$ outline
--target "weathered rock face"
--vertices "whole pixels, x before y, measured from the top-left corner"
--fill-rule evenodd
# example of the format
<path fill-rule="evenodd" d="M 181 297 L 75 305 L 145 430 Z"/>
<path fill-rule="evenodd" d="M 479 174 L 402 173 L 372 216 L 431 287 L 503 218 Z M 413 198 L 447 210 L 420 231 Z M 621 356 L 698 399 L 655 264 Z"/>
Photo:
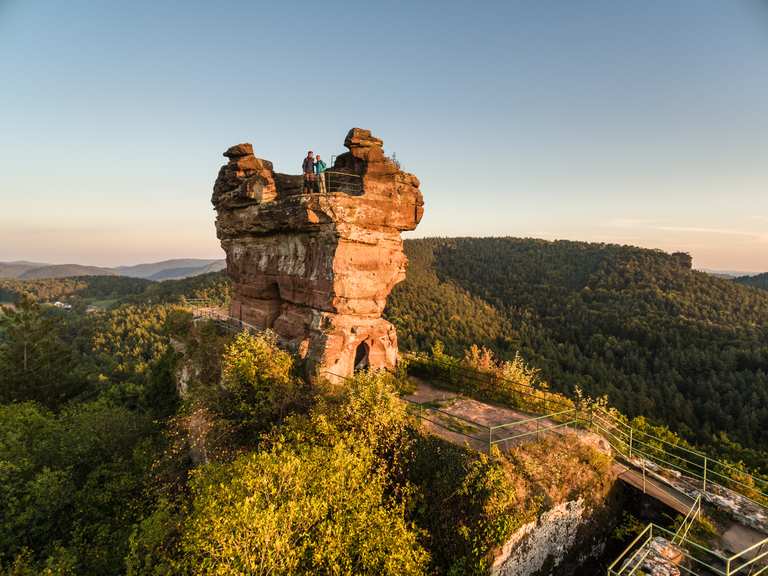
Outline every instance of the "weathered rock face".
<path fill-rule="evenodd" d="M 403 171 L 383 153 L 382 142 L 367 130 L 351 129 L 344 142 L 349 151 L 340 155 L 326 176 L 327 194 L 303 191 L 303 177 L 274 173 L 272 163 L 255 157 L 250 143 L 233 146 L 224 153 L 230 162 L 221 168 L 211 198 L 218 214 L 216 222 L 217 234 L 227 255 L 227 270 L 232 282 L 231 315 L 260 329 L 273 329 L 281 339 L 305 357 L 311 374 L 322 373 L 332 376 L 349 376 L 357 365 L 391 369 L 397 361 L 397 337 L 393 326 L 380 317 L 391 289 L 405 277 L 407 261 L 402 249 L 401 230 L 414 230 L 424 213 L 418 178 Z"/>

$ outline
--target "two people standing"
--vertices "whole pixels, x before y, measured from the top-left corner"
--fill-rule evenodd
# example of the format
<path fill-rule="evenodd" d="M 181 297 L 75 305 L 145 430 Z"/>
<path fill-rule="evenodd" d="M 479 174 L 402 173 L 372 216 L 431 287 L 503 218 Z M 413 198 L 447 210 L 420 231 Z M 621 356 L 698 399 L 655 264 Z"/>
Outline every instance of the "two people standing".
<path fill-rule="evenodd" d="M 325 172 L 327 168 L 325 163 L 321 159 L 320 155 L 314 156 L 312 151 L 310 150 L 307 155 L 302 164 L 302 168 L 304 176 L 304 189 L 305 193 L 310 193 L 315 191 L 315 183 L 317 183 L 318 192 L 325 194 L 326 192 Z"/>

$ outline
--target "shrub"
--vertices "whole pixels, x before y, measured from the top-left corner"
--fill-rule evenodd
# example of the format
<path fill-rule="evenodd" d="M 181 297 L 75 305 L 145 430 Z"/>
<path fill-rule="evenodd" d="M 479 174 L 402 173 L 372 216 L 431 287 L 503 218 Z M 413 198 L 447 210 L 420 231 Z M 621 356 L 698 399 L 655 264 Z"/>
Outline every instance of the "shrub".
<path fill-rule="evenodd" d="M 346 574 L 415 575 L 424 574 L 428 556 L 404 521 L 401 508 L 387 499 L 384 492 L 385 477 L 372 466 L 372 453 L 340 442 L 331 447 L 274 443 L 270 449 L 243 456 L 226 465 L 209 465 L 197 471 L 192 479 L 193 509 L 185 527 L 182 545 L 190 573 L 227 576 L 246 573 L 256 575 Z"/>

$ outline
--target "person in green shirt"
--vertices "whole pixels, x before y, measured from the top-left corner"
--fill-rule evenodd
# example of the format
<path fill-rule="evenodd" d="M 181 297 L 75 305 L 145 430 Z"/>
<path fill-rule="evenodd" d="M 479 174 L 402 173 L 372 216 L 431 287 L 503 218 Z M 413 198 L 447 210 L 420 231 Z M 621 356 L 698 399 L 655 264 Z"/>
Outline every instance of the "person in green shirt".
<path fill-rule="evenodd" d="M 314 166 L 316 177 L 317 183 L 318 181 L 319 192 L 323 194 L 327 193 L 325 177 L 325 172 L 327 168 L 325 163 L 321 159 L 320 155 L 316 155 L 315 158 Z"/>

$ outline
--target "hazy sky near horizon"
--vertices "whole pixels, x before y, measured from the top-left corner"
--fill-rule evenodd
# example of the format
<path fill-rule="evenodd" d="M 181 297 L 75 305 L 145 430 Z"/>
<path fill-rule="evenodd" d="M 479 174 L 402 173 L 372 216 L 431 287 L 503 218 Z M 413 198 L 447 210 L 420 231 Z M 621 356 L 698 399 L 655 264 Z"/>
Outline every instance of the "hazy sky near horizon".
<path fill-rule="evenodd" d="M 621 243 L 691 252 L 696 267 L 750 271 L 768 271 L 768 0 L 541 0 L 490 2 L 299 2 L 105 1 L 0 0 L 0 259 L 114 265 L 178 257 L 221 257 L 209 198 L 225 148 L 241 141 L 252 142 L 257 156 L 273 160 L 278 171 L 298 173 L 308 147 L 328 158 L 342 151 L 343 136 L 353 125 L 372 129 L 422 183 L 427 212 L 414 236 L 523 236 Z"/>

